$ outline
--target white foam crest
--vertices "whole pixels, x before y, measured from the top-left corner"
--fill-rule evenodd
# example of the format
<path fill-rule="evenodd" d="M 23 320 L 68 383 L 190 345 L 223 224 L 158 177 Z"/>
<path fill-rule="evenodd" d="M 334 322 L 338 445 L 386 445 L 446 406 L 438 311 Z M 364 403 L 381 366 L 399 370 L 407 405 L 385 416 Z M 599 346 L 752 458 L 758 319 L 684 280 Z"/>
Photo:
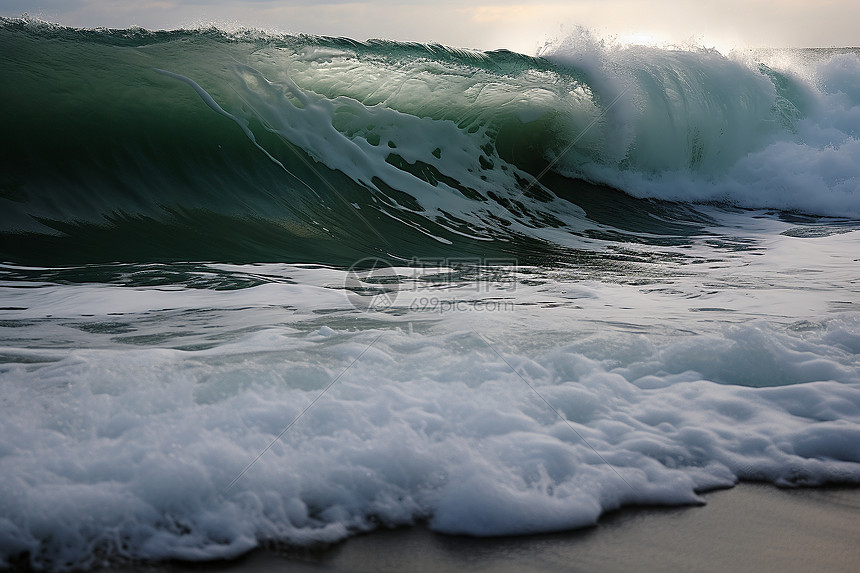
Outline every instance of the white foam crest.
<path fill-rule="evenodd" d="M 760 323 L 726 329 L 723 334 L 665 340 L 607 331 L 533 358 L 471 331 L 351 331 L 326 327 L 310 333 L 276 326 L 202 352 L 152 348 L 68 350 L 59 361 L 54 351 L 42 350 L 47 363 L 6 363 L 0 372 L 0 473 L 0 560 L 29 550 L 33 566 L 56 569 L 95 566 L 103 557 L 204 559 L 235 556 L 266 540 L 297 544 L 336 541 L 352 533 L 427 519 L 436 531 L 474 535 L 522 534 L 592 525 L 602 513 L 627 504 L 699 504 L 699 492 L 750 478 L 790 486 L 860 481 L 860 373 L 854 352 L 860 339 L 857 314 L 846 314 L 802 335 Z M 301 415 L 332 380 L 335 386 Z M 748 379 L 727 379 L 735 371 Z M 759 379 L 769 388 L 752 388 Z M 506 359 L 487 346 L 488 339 Z"/>
<path fill-rule="evenodd" d="M 849 107 L 855 107 L 860 106 L 860 59 L 856 53 L 836 54 L 817 67 L 818 80 L 824 92 L 828 94 L 842 94 L 848 98 Z M 856 122 L 854 126 L 855 133 L 858 133 Z"/>
<path fill-rule="evenodd" d="M 790 93 L 785 98 L 753 59 L 744 54 L 726 57 L 712 50 L 682 50 L 619 46 L 599 41 L 583 31 L 554 47 L 548 58 L 587 70 L 590 84 L 604 104 L 622 96 L 612 110 L 608 109 L 598 137 L 586 138 L 559 162 L 564 173 L 617 187 L 635 196 L 687 201 L 725 201 L 742 206 L 774 208 L 837 216 L 860 217 L 860 89 L 857 85 L 860 57 L 852 52 L 819 59 L 775 58 L 782 66 L 792 63 L 775 82 Z"/>

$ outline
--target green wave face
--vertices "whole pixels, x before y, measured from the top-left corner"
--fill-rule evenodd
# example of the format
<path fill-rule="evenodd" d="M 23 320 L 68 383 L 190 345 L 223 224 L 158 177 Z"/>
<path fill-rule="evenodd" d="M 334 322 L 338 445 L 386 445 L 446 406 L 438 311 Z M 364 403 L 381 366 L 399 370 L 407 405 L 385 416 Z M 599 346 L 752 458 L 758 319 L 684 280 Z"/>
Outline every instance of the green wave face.
<path fill-rule="evenodd" d="M 693 210 L 675 205 L 636 200 L 595 184 L 608 184 L 639 195 L 624 177 L 680 172 L 708 178 L 719 174 L 739 158 L 767 145 L 775 134 L 790 133 L 803 117 L 803 91 L 771 69 L 749 70 L 714 54 L 637 52 L 638 66 L 625 87 L 591 64 L 563 58 L 534 58 L 508 52 L 469 52 L 437 46 L 222 31 L 77 30 L 17 20 L 2 20 L 0 34 L 0 103 L 5 113 L 0 180 L 2 259 L 23 263 L 187 260 L 254 261 L 268 260 L 344 264 L 372 254 L 400 257 L 513 255 L 527 260 L 562 256 L 598 231 L 683 235 L 695 227 Z M 649 214 L 656 211 L 674 224 L 656 228 Z"/>
<path fill-rule="evenodd" d="M 528 250 L 545 250 L 538 239 L 508 228 L 557 222 L 540 208 L 520 222 L 524 209 L 504 207 L 528 187 L 527 174 L 500 158 L 491 138 L 506 127 L 491 104 L 471 105 L 464 94 L 457 110 L 445 105 L 433 83 L 476 74 L 505 76 L 486 55 L 450 52 L 439 48 L 389 44 L 359 45 L 348 41 L 311 38 L 233 37 L 216 30 L 192 32 L 84 31 L 7 21 L 0 30 L 2 78 L 16 89 L 2 90 L 0 105 L 8 111 L 2 147 L 3 257 L 19 261 L 158 260 L 283 260 L 338 263 L 381 252 L 403 256 L 507 252 L 512 239 Z M 501 53 L 499 62 L 511 70 L 530 69 L 530 59 Z M 372 74 L 385 76 L 374 85 L 367 83 Z M 437 94 L 435 99 L 422 97 L 422 90 Z M 511 88 L 508 100 L 522 97 Z"/>

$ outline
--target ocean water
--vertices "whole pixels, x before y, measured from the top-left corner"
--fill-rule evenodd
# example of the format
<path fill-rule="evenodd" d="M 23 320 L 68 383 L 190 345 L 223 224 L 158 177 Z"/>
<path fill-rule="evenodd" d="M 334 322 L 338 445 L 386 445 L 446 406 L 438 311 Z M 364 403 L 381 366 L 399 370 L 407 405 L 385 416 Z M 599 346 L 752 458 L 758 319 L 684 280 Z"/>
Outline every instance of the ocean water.
<path fill-rule="evenodd" d="M 167 32 L 71 29 L 36 21 L 0 21 L 0 108 L 3 112 L 0 162 L 0 566 L 80 570 L 120 561 L 231 558 L 259 546 L 330 544 L 360 532 L 424 522 L 437 532 L 481 536 L 560 531 L 594 524 L 603 513 L 623 506 L 700 504 L 702 492 L 750 479 L 788 487 L 860 483 L 860 49 L 820 49 L 744 52 L 614 46 L 580 32 L 532 57 L 504 51 L 476 52 L 439 46 L 203 29 Z"/>

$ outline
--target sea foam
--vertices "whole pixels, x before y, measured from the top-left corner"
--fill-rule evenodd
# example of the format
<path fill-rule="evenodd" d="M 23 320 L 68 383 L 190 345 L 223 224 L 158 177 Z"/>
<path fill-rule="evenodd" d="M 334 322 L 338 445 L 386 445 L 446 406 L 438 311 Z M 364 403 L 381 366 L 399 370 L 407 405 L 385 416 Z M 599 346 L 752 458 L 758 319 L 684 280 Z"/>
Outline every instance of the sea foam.
<path fill-rule="evenodd" d="M 546 58 L 586 70 L 592 87 L 606 106 L 600 128 L 604 133 L 585 150 L 574 148 L 557 159 L 563 173 L 611 185 L 635 196 L 685 201 L 727 202 L 746 207 L 765 207 L 856 218 L 860 213 L 860 98 L 856 81 L 860 73 L 860 55 L 854 52 L 819 55 L 775 53 L 767 57 L 738 52 L 726 56 L 709 49 L 662 49 L 639 46 L 615 46 L 596 39 L 586 31 L 546 49 Z"/>
<path fill-rule="evenodd" d="M 230 342 L 198 350 L 120 346 L 66 350 L 61 358 L 52 351 L 2 349 L 12 359 L 3 365 L 0 509 L 4 560 L 28 551 L 32 566 L 56 569 L 95 566 L 104 559 L 206 559 L 236 556 L 264 542 L 298 544 L 334 542 L 356 532 L 426 520 L 435 531 L 480 536 L 545 532 L 591 525 L 605 512 L 629 504 L 698 504 L 700 492 L 750 479 L 791 486 L 860 481 L 860 380 L 855 352 L 860 334 L 858 316 L 848 312 L 800 335 L 760 322 L 723 329 L 720 334 L 661 339 L 617 332 L 591 335 L 537 356 L 521 353 L 502 339 L 467 329 L 439 330 L 308 328 L 272 327 L 232 337 Z"/>

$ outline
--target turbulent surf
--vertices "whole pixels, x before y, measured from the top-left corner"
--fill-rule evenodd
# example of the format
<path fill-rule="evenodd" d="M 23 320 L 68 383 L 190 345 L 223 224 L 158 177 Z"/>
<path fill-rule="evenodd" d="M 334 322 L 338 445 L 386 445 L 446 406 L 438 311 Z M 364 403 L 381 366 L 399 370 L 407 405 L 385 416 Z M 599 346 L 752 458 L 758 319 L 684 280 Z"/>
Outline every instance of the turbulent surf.
<path fill-rule="evenodd" d="M 594 524 L 605 511 L 632 504 L 697 504 L 702 492 L 752 479 L 789 487 L 860 482 L 860 286 L 856 277 L 860 213 L 860 51 L 851 48 L 734 52 L 613 45 L 582 31 L 531 56 L 418 44 L 204 29 L 174 31 L 72 29 L 27 19 L 0 19 L 0 106 L 4 118 L 0 154 L 0 565 L 53 569 L 91 568 L 114 562 L 232 558 L 261 545 L 333 543 L 361 531 L 425 522 L 438 532 L 481 536 L 557 531 Z"/>

